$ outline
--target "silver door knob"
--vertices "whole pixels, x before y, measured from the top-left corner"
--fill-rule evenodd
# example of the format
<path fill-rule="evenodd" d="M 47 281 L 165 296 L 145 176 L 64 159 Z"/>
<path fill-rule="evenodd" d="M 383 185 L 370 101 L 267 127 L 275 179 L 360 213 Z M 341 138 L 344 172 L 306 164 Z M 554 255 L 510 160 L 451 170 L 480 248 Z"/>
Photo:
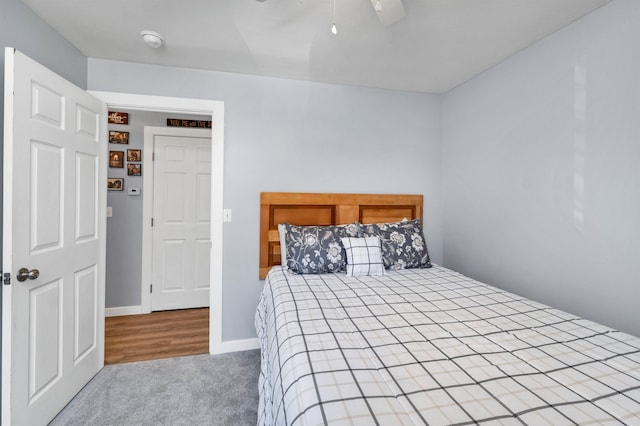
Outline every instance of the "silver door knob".
<path fill-rule="evenodd" d="M 28 270 L 27 268 L 23 268 L 19 269 L 16 277 L 19 282 L 23 282 L 27 280 L 27 279 L 32 280 L 36 280 L 39 276 L 39 270 L 37 269 Z"/>

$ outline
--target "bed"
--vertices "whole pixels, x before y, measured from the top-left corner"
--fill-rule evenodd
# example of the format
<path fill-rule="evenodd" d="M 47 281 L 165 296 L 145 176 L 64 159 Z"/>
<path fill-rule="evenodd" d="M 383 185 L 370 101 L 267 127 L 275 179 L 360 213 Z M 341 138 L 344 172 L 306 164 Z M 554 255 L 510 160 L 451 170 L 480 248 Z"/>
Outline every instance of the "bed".
<path fill-rule="evenodd" d="M 373 223 L 422 219 L 422 197 L 394 195 L 374 196 L 347 194 L 307 194 L 263 193 L 261 197 L 261 274 L 267 275 L 256 313 L 256 328 L 261 347 L 260 402 L 257 424 L 274 425 L 329 425 L 500 424 L 640 424 L 640 339 L 491 286 L 437 265 L 397 270 L 385 269 L 383 275 L 350 276 L 346 273 L 297 274 L 281 264 L 282 254 L 277 226 L 281 219 L 300 225 L 329 226 L 354 221 Z M 324 211 L 322 218 L 309 212 Z"/>

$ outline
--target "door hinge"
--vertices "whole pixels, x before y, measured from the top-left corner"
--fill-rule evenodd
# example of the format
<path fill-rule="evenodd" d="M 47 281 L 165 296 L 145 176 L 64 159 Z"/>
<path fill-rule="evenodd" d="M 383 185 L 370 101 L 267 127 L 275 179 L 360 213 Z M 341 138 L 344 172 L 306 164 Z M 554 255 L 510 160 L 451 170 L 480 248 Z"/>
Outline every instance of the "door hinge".
<path fill-rule="evenodd" d="M 152 152 L 152 161 L 155 161 L 155 152 Z"/>
<path fill-rule="evenodd" d="M 151 227 L 155 226 L 154 225 L 154 220 L 155 219 L 151 218 Z"/>
<path fill-rule="evenodd" d="M 11 283 L 11 274 L 9 273 L 4 273 L 3 277 L 3 281 L 4 285 L 10 285 Z M 1 275 L 1 270 L 0 273 Z"/>
<path fill-rule="evenodd" d="M 150 293 L 154 292 L 153 291 L 153 286 L 154 285 L 150 284 Z"/>

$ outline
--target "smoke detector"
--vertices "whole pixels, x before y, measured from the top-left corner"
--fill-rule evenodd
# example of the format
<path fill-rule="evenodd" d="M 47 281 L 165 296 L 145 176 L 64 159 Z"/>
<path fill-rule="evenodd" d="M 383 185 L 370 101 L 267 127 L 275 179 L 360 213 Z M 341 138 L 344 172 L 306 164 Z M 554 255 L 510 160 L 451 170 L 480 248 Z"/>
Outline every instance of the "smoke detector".
<path fill-rule="evenodd" d="M 160 34 L 154 31 L 148 30 L 142 30 L 140 34 L 144 42 L 149 46 L 156 49 L 161 47 L 164 43 L 164 37 Z"/>

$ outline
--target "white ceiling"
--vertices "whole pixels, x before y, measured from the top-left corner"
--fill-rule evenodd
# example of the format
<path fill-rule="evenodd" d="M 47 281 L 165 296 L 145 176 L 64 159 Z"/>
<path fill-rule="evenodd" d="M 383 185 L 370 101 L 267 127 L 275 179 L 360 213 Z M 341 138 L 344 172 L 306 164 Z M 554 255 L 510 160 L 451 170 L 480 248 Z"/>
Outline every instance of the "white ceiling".
<path fill-rule="evenodd" d="M 611 0 L 401 0 L 405 10 L 405 17 L 391 26 L 383 26 L 370 0 L 335 0 L 338 35 L 331 35 L 333 0 L 107 0 L 23 0 L 27 5 L 88 57 L 335 83 L 435 93 L 445 92 Z M 157 31 L 165 36 L 166 45 L 156 50 L 148 48 L 138 34 L 145 29 Z M 398 0 L 382 0 L 383 12 L 386 3 Z"/>

